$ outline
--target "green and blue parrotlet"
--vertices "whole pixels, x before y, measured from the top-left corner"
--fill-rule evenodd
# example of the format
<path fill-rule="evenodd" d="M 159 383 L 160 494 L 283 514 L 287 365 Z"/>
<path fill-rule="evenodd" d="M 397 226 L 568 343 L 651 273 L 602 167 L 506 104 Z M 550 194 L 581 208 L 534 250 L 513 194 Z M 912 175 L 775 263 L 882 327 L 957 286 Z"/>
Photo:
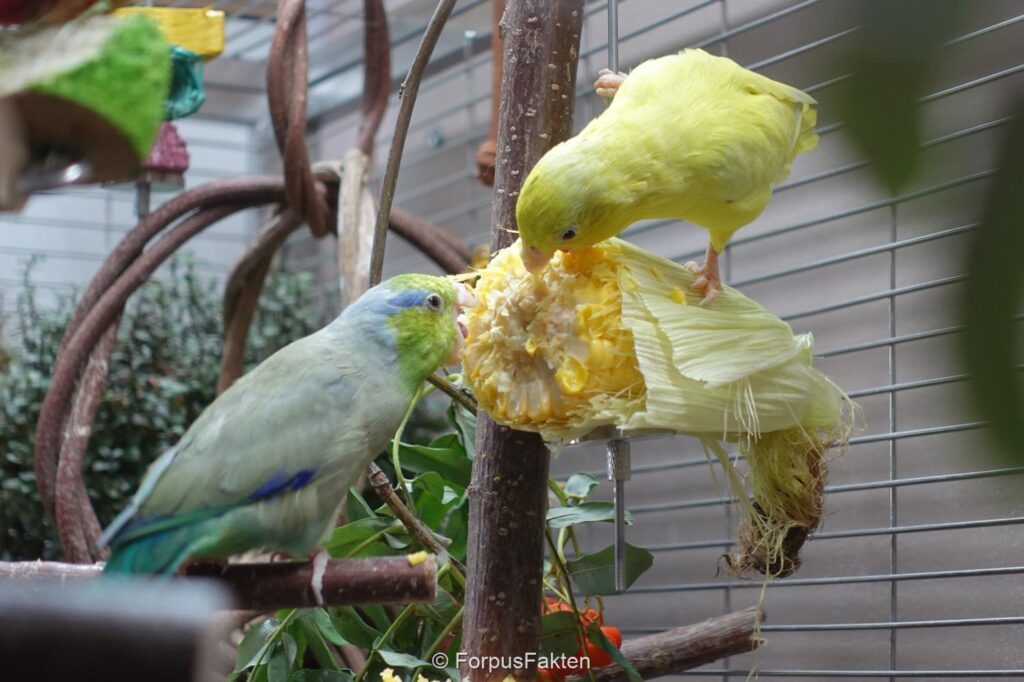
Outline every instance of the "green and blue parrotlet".
<path fill-rule="evenodd" d="M 322 330 L 282 348 L 220 395 L 194 422 L 179 442 L 152 463 L 132 501 L 105 531 L 99 545 L 113 549 L 104 572 L 122 574 L 173 574 L 187 558 L 219 559 L 256 549 L 306 556 L 316 550 L 329 531 L 344 497 L 374 456 L 387 446 L 423 382 L 439 367 L 455 358 L 464 338 L 456 319 L 461 306 L 474 302 L 467 289 L 449 278 L 401 274 L 371 289 Z"/>

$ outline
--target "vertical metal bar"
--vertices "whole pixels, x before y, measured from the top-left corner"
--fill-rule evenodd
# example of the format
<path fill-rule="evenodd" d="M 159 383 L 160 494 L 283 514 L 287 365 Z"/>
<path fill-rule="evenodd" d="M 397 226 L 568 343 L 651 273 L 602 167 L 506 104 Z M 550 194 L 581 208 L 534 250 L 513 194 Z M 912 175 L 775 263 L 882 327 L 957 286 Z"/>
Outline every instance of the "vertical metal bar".
<path fill-rule="evenodd" d="M 898 479 L 897 460 L 897 442 L 890 438 L 888 448 L 889 480 Z M 893 485 L 889 490 L 889 528 L 897 527 L 897 488 Z M 890 559 L 889 564 L 890 574 L 895 575 L 898 571 L 898 540 L 896 534 L 890 534 Z M 896 409 L 896 392 L 889 392 L 888 397 L 889 433 L 896 433 L 897 426 Z M 888 300 L 888 330 L 890 339 L 894 338 L 896 333 L 896 297 L 890 296 Z M 897 379 L 896 366 L 896 349 L 894 343 L 888 345 L 888 375 L 890 384 L 895 384 Z M 897 656 L 897 629 L 890 629 L 889 660 L 890 670 L 896 670 Z M 898 622 L 897 596 L 897 581 L 890 581 L 890 622 Z M 891 291 L 896 288 L 896 249 L 889 250 L 889 286 Z M 894 203 L 890 209 L 890 243 L 895 243 L 898 237 L 897 222 L 897 207 Z M 890 677 L 890 682 L 895 682 L 896 677 Z"/>
<path fill-rule="evenodd" d="M 733 270 L 732 266 L 733 250 L 731 244 L 726 244 L 722 257 L 723 277 L 725 282 L 733 282 Z M 727 4 L 727 0 L 719 0 L 720 35 L 727 35 L 729 27 Z M 726 537 L 733 538 L 734 510 L 732 502 L 725 504 L 725 511 Z M 723 591 L 723 615 L 730 613 L 734 610 L 733 599 L 733 589 L 727 585 Z M 732 657 L 727 657 L 722 661 L 723 667 L 726 672 L 722 677 L 722 682 L 728 682 L 729 678 L 728 672 L 732 669 Z M 724 57 L 728 57 L 728 41 L 722 38 L 719 42 L 719 54 Z"/>
<path fill-rule="evenodd" d="M 630 477 L 631 466 L 630 455 L 630 447 L 629 442 L 619 438 L 609 441 L 607 446 L 608 462 L 608 476 L 614 483 L 614 499 L 615 517 L 614 540 L 615 578 L 616 591 L 621 592 L 626 590 L 625 523 L 625 483 Z M 618 0 L 608 0 L 607 6 L 608 34 L 608 68 L 613 72 L 619 72 L 618 37 Z"/>
<path fill-rule="evenodd" d="M 618 0 L 608 0 L 607 13 L 608 11 L 608 68 L 614 72 L 619 72 L 618 37 Z"/>
<path fill-rule="evenodd" d="M 136 214 L 139 219 L 143 218 L 150 213 L 151 207 L 151 195 L 152 185 L 148 179 L 141 179 L 135 182 L 136 197 Z"/>

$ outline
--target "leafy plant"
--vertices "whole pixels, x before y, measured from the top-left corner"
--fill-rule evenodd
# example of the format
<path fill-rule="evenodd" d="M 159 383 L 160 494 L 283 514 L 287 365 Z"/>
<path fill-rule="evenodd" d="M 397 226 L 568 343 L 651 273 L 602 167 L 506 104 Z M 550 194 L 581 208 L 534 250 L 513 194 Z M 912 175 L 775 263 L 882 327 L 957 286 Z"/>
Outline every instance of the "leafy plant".
<path fill-rule="evenodd" d="M 401 428 L 393 443 L 392 458 L 383 455 L 378 462 L 397 464 L 396 486 L 411 499 L 411 509 L 426 525 L 447 540 L 449 557 L 440 557 L 438 596 L 432 604 L 411 604 L 396 613 L 377 606 L 283 611 L 250 626 L 238 650 L 234 677 L 261 682 L 279 679 L 348 681 L 395 679 L 416 680 L 420 677 L 460 679 L 454 666 L 439 670 L 429 662 L 440 652 L 453 662 L 460 647 L 465 585 L 462 563 L 465 557 L 468 522 L 468 494 L 476 417 L 452 403 L 446 410 L 448 432 L 433 436 L 427 444 L 405 442 Z M 575 525 L 611 520 L 610 504 L 585 500 L 599 482 L 588 474 L 576 474 L 563 486 L 552 480 L 548 484 L 560 503 L 549 511 L 547 532 L 553 559 L 543 577 L 549 596 L 543 606 L 541 653 L 549 656 L 585 652 L 602 665 L 613 661 L 632 669 L 618 650 L 618 630 L 603 624 L 603 604 L 597 595 L 614 593 L 610 549 L 582 556 L 576 544 Z M 423 550 L 385 504 L 374 508 L 359 491 L 351 489 L 346 506 L 348 522 L 334 530 L 324 545 L 333 558 L 368 557 L 408 554 Z M 653 557 L 645 550 L 630 547 L 630 579 L 634 579 L 649 567 Z M 348 644 L 367 651 L 366 663 L 359 671 L 348 668 L 339 650 Z M 586 596 L 577 608 L 572 585 Z M 569 542 L 575 549 L 571 556 L 565 554 Z M 546 671 L 549 680 L 558 672 Z"/>
<path fill-rule="evenodd" d="M 222 349 L 221 302 L 216 281 L 200 275 L 191 256 L 172 261 L 166 275 L 146 283 L 128 304 L 110 363 L 109 378 L 89 443 L 85 482 L 101 523 L 107 523 L 125 505 L 149 463 L 176 441 L 213 397 Z M 64 330 L 74 308 L 75 294 L 60 296 L 54 305 L 43 306 L 31 281 L 32 262 L 24 273 L 25 286 L 18 298 L 6 368 L 0 369 L 0 454 L 0 560 L 55 558 L 60 554 L 55 531 L 41 507 L 31 466 L 35 425 Z M 249 368 L 281 347 L 323 326 L 324 314 L 308 304 L 313 286 L 312 276 L 275 270 L 270 276 L 251 330 L 245 358 Z"/>

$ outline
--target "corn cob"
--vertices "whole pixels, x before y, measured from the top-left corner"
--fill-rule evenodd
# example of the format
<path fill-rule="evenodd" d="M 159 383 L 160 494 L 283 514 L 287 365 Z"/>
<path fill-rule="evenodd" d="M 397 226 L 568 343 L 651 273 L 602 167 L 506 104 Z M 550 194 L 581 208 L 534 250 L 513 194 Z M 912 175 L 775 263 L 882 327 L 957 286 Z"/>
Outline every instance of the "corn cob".
<path fill-rule="evenodd" d="M 499 423 L 539 433 L 555 446 L 602 426 L 613 425 L 625 430 L 660 429 L 695 435 L 728 466 L 732 466 L 718 441 L 736 442 L 750 461 L 747 487 L 733 474 L 734 493 L 746 504 L 747 517 L 741 525 L 741 551 L 728 559 L 731 566 L 741 572 L 751 568 L 774 575 L 786 575 L 798 566 L 797 550 L 820 519 L 827 449 L 848 441 L 853 407 L 839 388 L 811 365 L 813 343 L 810 335 L 794 335 L 790 326 L 729 286 L 712 306 L 700 306 L 690 287 L 695 277 L 691 270 L 615 238 L 584 250 L 558 253 L 540 275 L 530 275 L 522 265 L 519 242 L 497 254 L 481 273 L 474 292 L 480 304 L 464 313 L 467 336 L 462 358 L 465 375 L 480 404 Z M 746 503 L 748 492 L 753 492 L 754 503 Z"/>

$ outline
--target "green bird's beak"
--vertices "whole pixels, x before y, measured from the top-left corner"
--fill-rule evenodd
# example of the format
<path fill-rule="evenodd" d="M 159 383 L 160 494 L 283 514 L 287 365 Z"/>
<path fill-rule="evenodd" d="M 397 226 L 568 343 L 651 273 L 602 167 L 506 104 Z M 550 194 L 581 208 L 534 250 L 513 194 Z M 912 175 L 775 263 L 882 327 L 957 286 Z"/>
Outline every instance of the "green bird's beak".
<path fill-rule="evenodd" d="M 461 363 L 461 351 L 465 344 L 465 339 L 468 333 L 467 328 L 460 318 L 463 311 L 467 308 L 471 308 L 479 305 L 479 301 L 473 294 L 471 289 L 462 283 L 455 283 L 456 294 L 455 321 L 459 333 L 456 338 L 456 343 L 450 356 L 445 362 L 446 365 L 451 366 Z"/>

